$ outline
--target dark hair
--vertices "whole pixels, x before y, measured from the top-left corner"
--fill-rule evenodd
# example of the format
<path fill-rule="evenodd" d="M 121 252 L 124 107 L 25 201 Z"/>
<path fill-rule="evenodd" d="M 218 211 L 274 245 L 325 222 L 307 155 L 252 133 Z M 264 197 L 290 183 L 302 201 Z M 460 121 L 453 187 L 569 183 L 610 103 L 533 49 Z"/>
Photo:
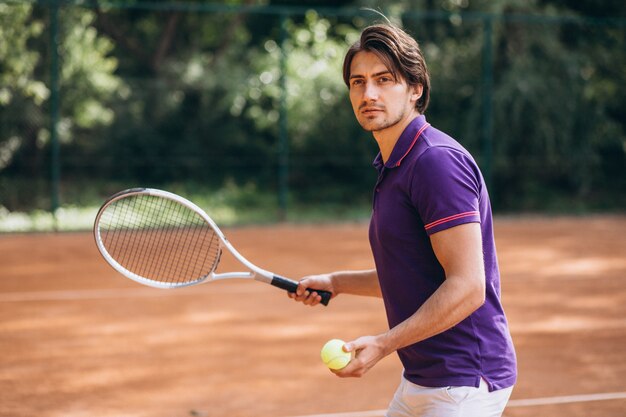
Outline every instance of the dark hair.
<path fill-rule="evenodd" d="M 421 83 L 423 90 L 422 96 L 417 101 L 415 107 L 422 115 L 428 106 L 430 93 L 430 78 L 424 57 L 416 40 L 401 29 L 387 24 L 371 25 L 364 29 L 361 34 L 360 39 L 351 46 L 345 56 L 343 66 L 343 75 L 344 81 L 349 87 L 350 69 L 353 58 L 359 52 L 371 52 L 378 56 L 396 79 L 404 79 L 411 88 Z"/>

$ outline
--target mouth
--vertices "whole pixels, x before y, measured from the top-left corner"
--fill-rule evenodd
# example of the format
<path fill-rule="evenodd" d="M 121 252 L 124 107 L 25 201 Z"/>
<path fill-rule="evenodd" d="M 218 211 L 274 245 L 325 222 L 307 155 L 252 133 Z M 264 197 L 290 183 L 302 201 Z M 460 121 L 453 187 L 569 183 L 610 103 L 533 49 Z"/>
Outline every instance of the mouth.
<path fill-rule="evenodd" d="M 383 109 L 379 108 L 372 107 L 369 107 L 361 109 L 361 113 L 364 115 L 369 116 L 378 114 L 383 112 Z"/>

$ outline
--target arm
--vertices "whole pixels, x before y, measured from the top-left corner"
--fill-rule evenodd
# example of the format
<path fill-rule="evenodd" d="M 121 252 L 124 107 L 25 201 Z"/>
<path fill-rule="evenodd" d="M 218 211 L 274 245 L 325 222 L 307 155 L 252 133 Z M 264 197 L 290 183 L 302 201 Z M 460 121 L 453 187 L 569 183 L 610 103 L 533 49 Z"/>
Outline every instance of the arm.
<path fill-rule="evenodd" d="M 351 271 L 340 271 L 327 274 L 309 276 L 302 279 L 299 283 L 296 294 L 288 293 L 289 297 L 305 304 L 313 306 L 319 304 L 321 297 L 314 291 L 310 293 L 305 288 L 313 288 L 332 292 L 332 299 L 339 294 L 348 294 L 366 296 L 381 297 L 381 292 L 376 271 L 376 269 L 371 270 Z"/>
<path fill-rule="evenodd" d="M 438 334 L 456 325 L 467 317 L 484 303 L 485 291 L 485 279 L 481 232 L 479 223 L 467 223 L 439 232 L 431 236 L 431 242 L 436 256 L 445 271 L 446 279 L 433 295 L 409 318 L 387 332 L 376 336 L 365 336 L 345 345 L 345 350 L 356 352 L 356 357 L 347 367 L 334 373 L 342 377 L 360 377 L 381 359 L 394 351 Z"/>

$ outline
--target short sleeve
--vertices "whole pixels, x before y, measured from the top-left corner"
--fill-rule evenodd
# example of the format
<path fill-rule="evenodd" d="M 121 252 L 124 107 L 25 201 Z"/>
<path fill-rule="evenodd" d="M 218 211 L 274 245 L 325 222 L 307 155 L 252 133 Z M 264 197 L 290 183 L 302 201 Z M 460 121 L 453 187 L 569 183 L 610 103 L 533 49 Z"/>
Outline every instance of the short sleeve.
<path fill-rule="evenodd" d="M 465 223 L 476 222 L 480 223 L 480 218 L 479 202 L 482 185 L 480 171 L 472 158 L 459 150 L 445 147 L 431 147 L 423 153 L 417 161 L 413 174 L 411 186 L 411 199 L 422 219 L 427 234 L 431 235 L 440 231 Z"/>

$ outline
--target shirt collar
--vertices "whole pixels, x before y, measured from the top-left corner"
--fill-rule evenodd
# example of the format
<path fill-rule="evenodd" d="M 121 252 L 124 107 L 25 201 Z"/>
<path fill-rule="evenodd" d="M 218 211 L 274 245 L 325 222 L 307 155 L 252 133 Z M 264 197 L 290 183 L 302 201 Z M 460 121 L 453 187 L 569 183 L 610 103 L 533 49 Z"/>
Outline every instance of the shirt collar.
<path fill-rule="evenodd" d="M 384 163 L 384 167 L 389 168 L 398 167 L 414 146 L 424 130 L 430 125 L 426 120 L 425 115 L 420 115 L 411 121 L 400 136 L 394 147 L 390 156 L 386 163 Z M 378 170 L 382 170 L 383 164 L 382 156 L 379 152 L 374 161 L 373 164 Z"/>

